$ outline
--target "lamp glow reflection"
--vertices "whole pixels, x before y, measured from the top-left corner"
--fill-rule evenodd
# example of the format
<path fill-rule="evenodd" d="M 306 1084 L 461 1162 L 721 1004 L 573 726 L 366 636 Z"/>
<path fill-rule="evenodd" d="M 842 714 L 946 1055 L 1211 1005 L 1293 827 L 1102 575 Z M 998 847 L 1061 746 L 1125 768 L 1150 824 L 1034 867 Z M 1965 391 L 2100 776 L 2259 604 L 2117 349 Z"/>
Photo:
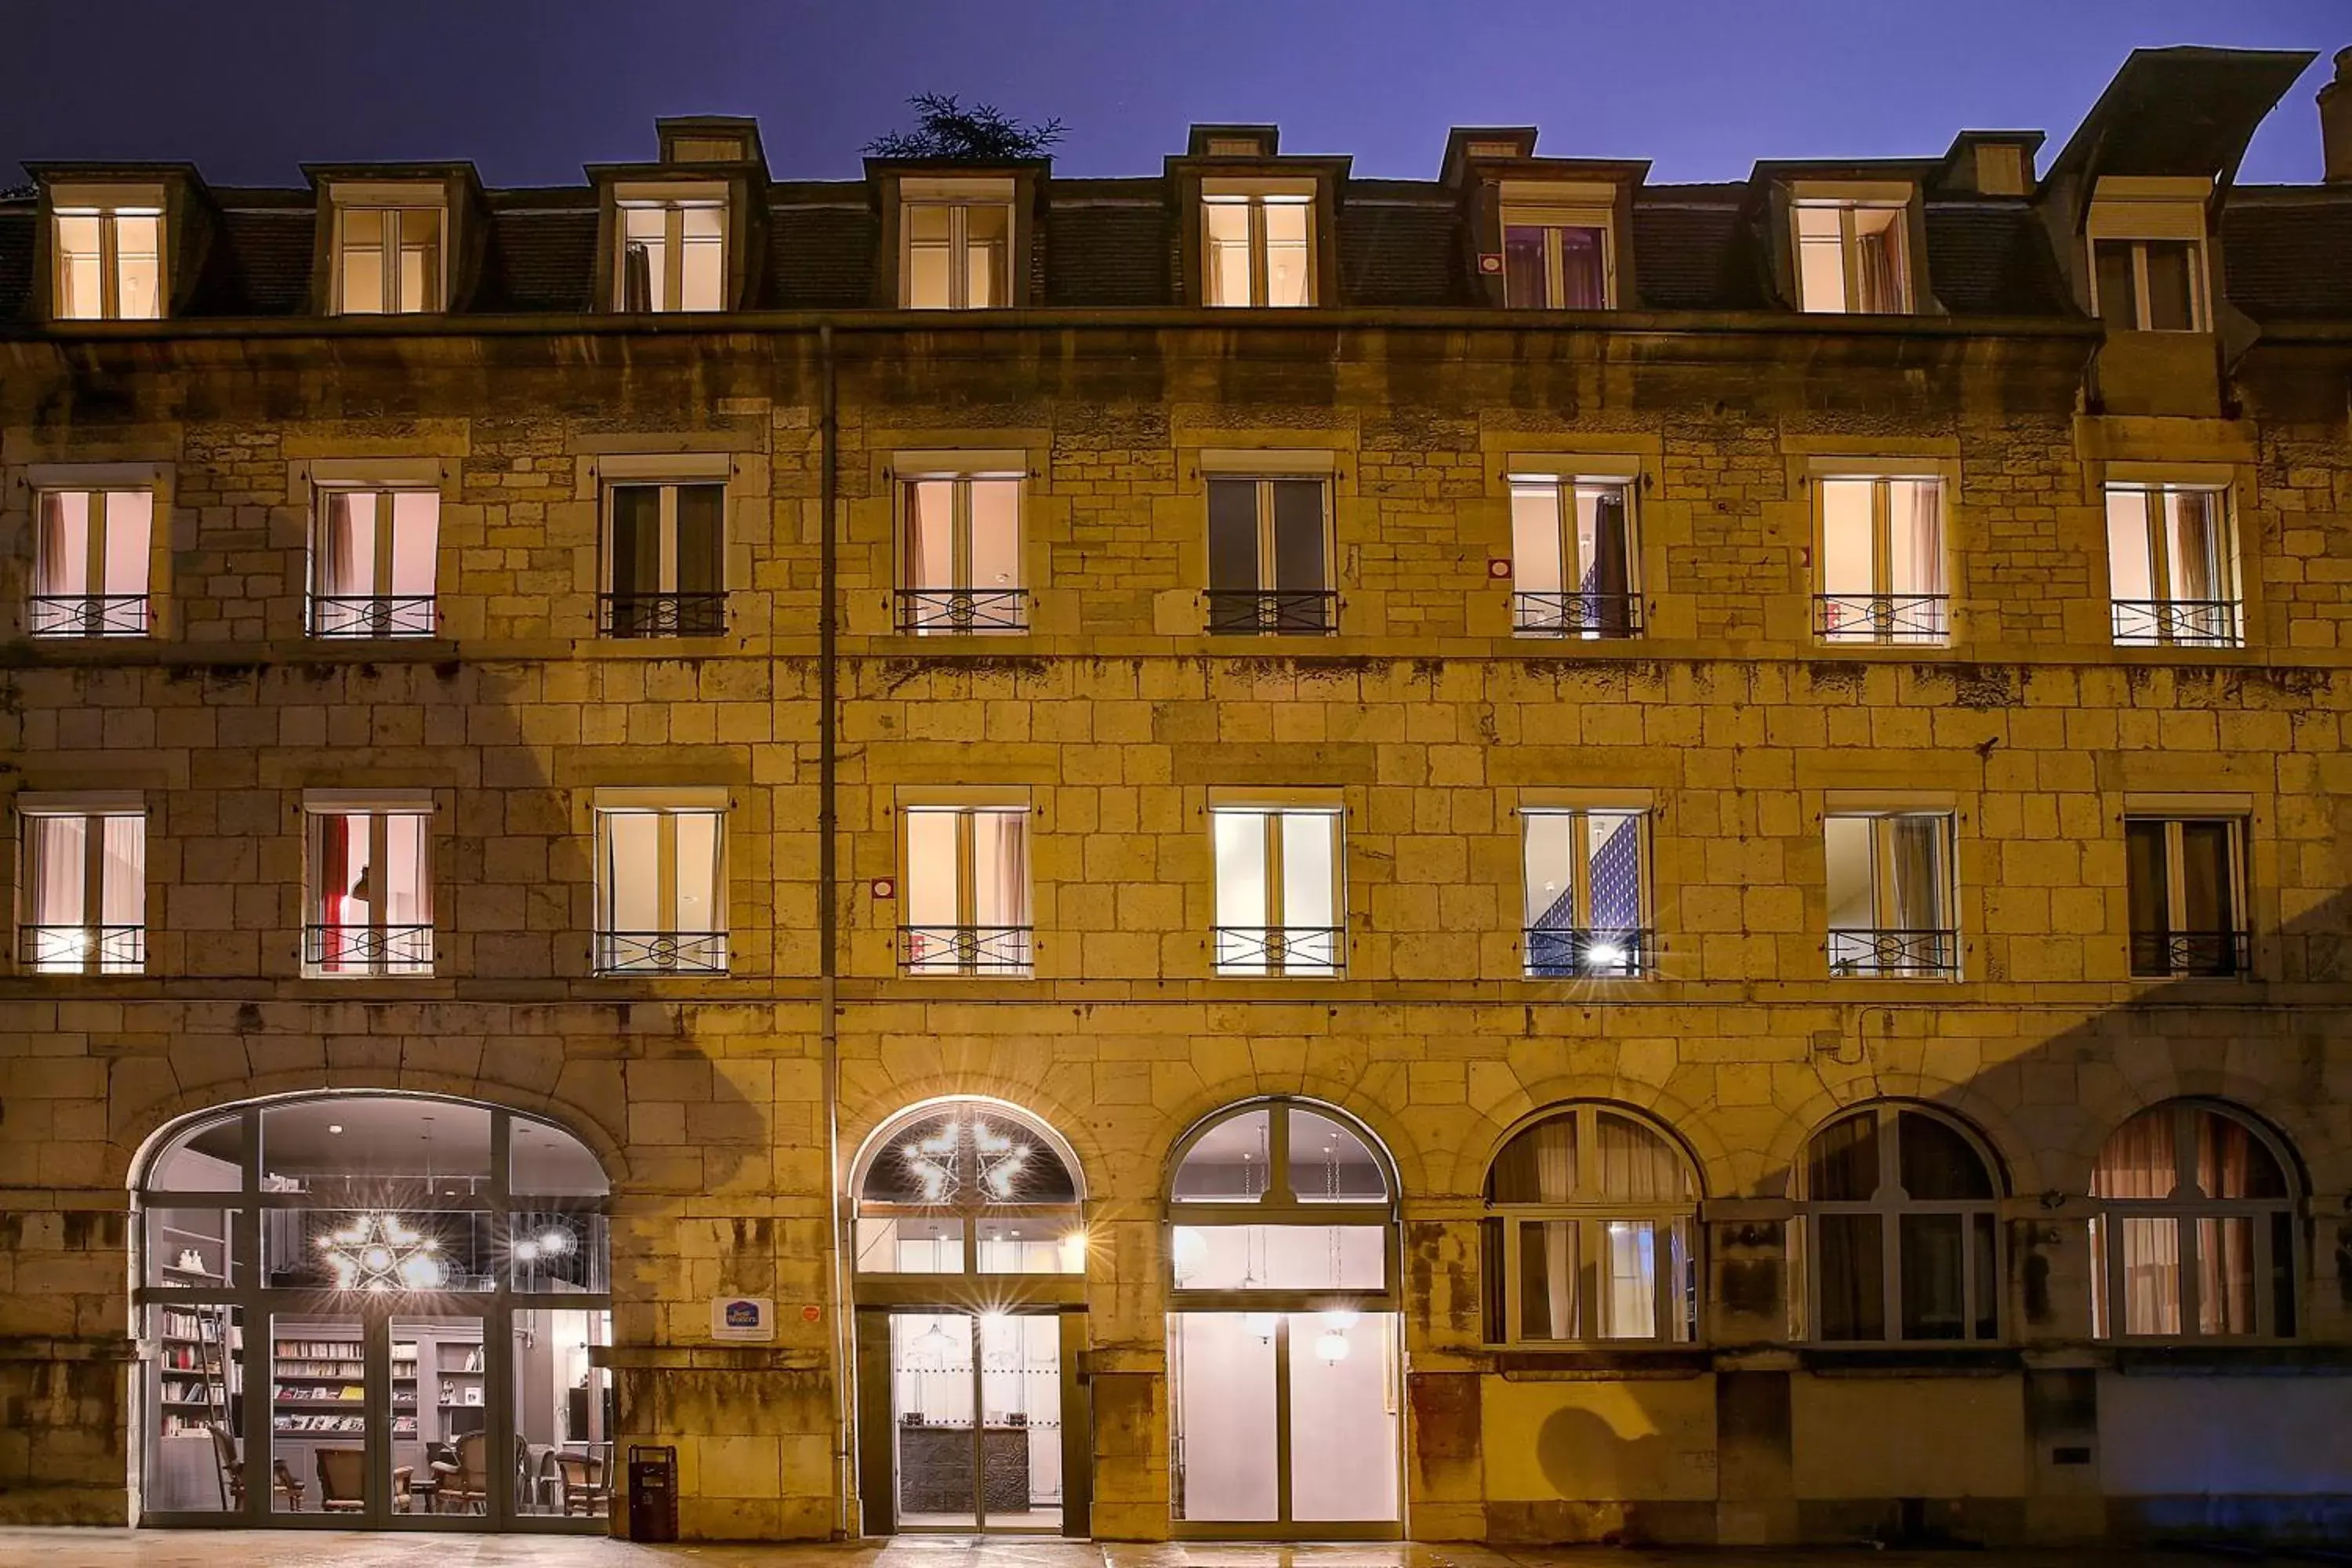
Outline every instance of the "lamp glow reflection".
<path fill-rule="evenodd" d="M 326 1264 L 335 1272 L 335 1289 L 380 1292 L 394 1289 L 430 1290 L 442 1288 L 447 1274 L 438 1253 L 438 1242 L 410 1226 L 401 1216 L 388 1213 L 359 1214 L 344 1227 L 320 1237 L 317 1244 Z"/>

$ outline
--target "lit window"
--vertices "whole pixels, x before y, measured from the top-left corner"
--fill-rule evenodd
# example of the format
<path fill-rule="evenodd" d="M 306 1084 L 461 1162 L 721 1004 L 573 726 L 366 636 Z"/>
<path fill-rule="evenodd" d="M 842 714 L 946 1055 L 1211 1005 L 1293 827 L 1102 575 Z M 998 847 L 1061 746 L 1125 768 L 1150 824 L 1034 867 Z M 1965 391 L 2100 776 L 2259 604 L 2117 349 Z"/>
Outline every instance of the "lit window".
<path fill-rule="evenodd" d="M 915 309 L 982 309 L 1010 304 L 1008 261 L 1012 226 L 1012 207 L 998 201 L 908 201 L 902 205 L 904 304 Z"/>
<path fill-rule="evenodd" d="M 1021 583 L 1021 480 L 1018 475 L 976 474 L 926 476 L 901 484 L 901 584 L 898 592 L 898 623 L 901 630 L 924 635 L 1015 632 L 1027 628 L 1027 595 Z"/>
<path fill-rule="evenodd" d="M 153 507 L 152 493 L 143 490 L 56 490 L 41 492 L 28 618 L 32 635 L 46 637 L 137 637 L 151 629 L 149 582 Z"/>
<path fill-rule="evenodd" d="M 1507 205 L 1502 210 L 1505 301 L 1512 309 L 1603 310 L 1615 305 L 1610 216 L 1605 210 Z"/>
<path fill-rule="evenodd" d="M 1632 483 L 1619 479 L 1580 479 L 1543 475 L 1511 476 L 1513 628 L 1519 636 L 1599 638 L 1631 637 L 1640 632 L 1642 603 L 1636 588 L 1637 554 L 1631 518 Z"/>
<path fill-rule="evenodd" d="M 2111 331 L 2198 331 L 2206 330 L 2203 246 L 2193 238 L 2135 239 L 2101 237 L 2092 241 L 2094 305 L 2096 314 Z"/>
<path fill-rule="evenodd" d="M 713 311 L 724 309 L 727 266 L 725 203 L 716 198 L 667 201 L 625 200 L 618 203 L 620 242 L 616 268 L 615 308 L 625 311 Z"/>
<path fill-rule="evenodd" d="M 1021 806 L 919 805 L 905 808 L 906 925 L 901 928 L 901 963 L 908 973 L 919 974 L 1026 973 L 1030 967 L 1032 932 L 1029 902 L 1028 811 Z"/>
<path fill-rule="evenodd" d="M 724 483 L 614 483 L 606 489 L 607 532 L 602 629 L 605 636 L 626 638 L 720 636 L 725 633 L 727 600 L 724 575 Z"/>
<path fill-rule="evenodd" d="M 1830 972 L 1837 977 L 1957 978 L 1959 967 L 1958 934 L 1953 922 L 1952 816 L 1939 812 L 1836 813 L 1824 817 Z"/>
<path fill-rule="evenodd" d="M 2100 1212 L 2092 1219 L 2094 1333 L 2101 1337 L 2292 1337 L 2295 1331 L 2295 1203 L 2290 1163 L 2271 1136 L 2233 1110 L 2184 1100 L 2154 1106 L 2124 1123 L 2105 1141 L 2095 1166 L 2091 1189 Z"/>
<path fill-rule="evenodd" d="M 321 489 L 315 514 L 318 531 L 312 552 L 311 633 L 319 637 L 429 637 L 435 634 L 438 508 L 437 491 Z"/>
<path fill-rule="evenodd" d="M 857 1177 L 855 1268 L 859 1274 L 1082 1275 L 1086 1272 L 1087 1250 L 1076 1164 L 1056 1134 L 1024 1113 L 997 1101 L 970 1099 L 927 1106 L 900 1115 L 869 1139 L 863 1173 Z"/>
<path fill-rule="evenodd" d="M 1902 205 L 1831 201 L 1800 201 L 1793 209 L 1797 236 L 1799 301 L 1801 310 L 1816 313 L 1906 313 L 1913 310 L 1906 235 L 1907 208 Z"/>
<path fill-rule="evenodd" d="M 2113 633 L 2117 646 L 2239 647 L 2243 641 L 2238 565 L 2229 492 L 2224 488 L 2173 485 L 2109 485 L 2105 491 Z"/>
<path fill-rule="evenodd" d="M 1999 1195 L 1993 1163 L 1978 1141 L 1954 1122 L 1924 1109 L 1881 1104 L 1863 1109 L 1830 1124 L 1811 1139 L 1799 1173 L 1801 1218 L 1792 1230 L 1810 1320 L 1800 1337 L 1820 1342 L 1987 1342 L 1999 1339 L 2001 1271 L 1996 1206 Z"/>
<path fill-rule="evenodd" d="M 17 806 L 23 827 L 24 878 L 20 921 L 20 960 L 28 971 L 45 973 L 137 973 L 143 968 L 145 954 L 144 899 L 145 891 L 144 812 L 136 806 L 18 796 Z"/>
<path fill-rule="evenodd" d="M 1316 303 L 1313 265 L 1314 198 L 1311 194 L 1219 191 L 1213 186 L 1203 194 L 1203 301 L 1212 306 L 1302 307 Z"/>
<path fill-rule="evenodd" d="M 380 206 L 351 205 L 337 209 L 338 310 L 344 314 L 434 312 L 444 309 L 442 212 L 438 207 L 412 205 Z"/>
<path fill-rule="evenodd" d="M 1697 1332 L 1696 1180 L 1689 1159 L 1668 1133 L 1629 1111 L 1588 1104 L 1556 1110 L 1514 1135 L 1498 1152 L 1486 1178 L 1484 1247 L 1486 1332 L 1490 1342 L 1512 1344 L 1595 1341 L 1692 1342 Z"/>
<path fill-rule="evenodd" d="M 1330 578 L 1326 480 L 1308 478 L 1258 479 L 1220 476 L 1207 480 L 1209 537 L 1208 631 L 1218 634 L 1318 635 L 1336 630 L 1337 594 Z"/>
<path fill-rule="evenodd" d="M 598 805 L 598 915 L 595 969 L 605 973 L 724 973 L 729 963 L 724 896 L 724 809 L 716 805 Z"/>
<path fill-rule="evenodd" d="M 1649 969 L 1651 939 L 1645 921 L 1643 830 L 1647 815 L 1640 810 L 1528 809 L 1523 812 L 1525 972 L 1537 978 L 1638 977 Z"/>
<path fill-rule="evenodd" d="M 2189 819 L 2134 817 L 2126 822 L 2127 900 L 2130 921 L 2130 970 L 2135 976 L 2225 976 L 2245 974 L 2250 965 L 2248 935 L 2244 924 L 2242 821 L 2226 818 Z"/>
<path fill-rule="evenodd" d="M 305 965 L 310 973 L 334 976 L 430 973 L 435 957 L 428 852 L 431 804 L 427 799 L 408 805 L 354 807 L 318 798 L 305 803 L 310 824 L 310 907 L 305 921 Z"/>
<path fill-rule="evenodd" d="M 160 205 L 58 206 L 54 216 L 56 315 L 59 320 L 150 320 L 161 318 L 163 300 L 163 213 Z"/>
<path fill-rule="evenodd" d="M 1815 626 L 1824 641 L 1906 644 L 1940 644 L 1949 637 L 1949 604 L 1941 521 L 1941 485 L 1935 479 L 1837 477 L 1815 480 L 1820 526 Z"/>
<path fill-rule="evenodd" d="M 1345 931 L 1342 907 L 1341 812 L 1337 808 L 1218 807 L 1212 812 L 1215 868 L 1214 963 L 1218 973 L 1235 975 L 1332 975 L 1343 969 Z"/>

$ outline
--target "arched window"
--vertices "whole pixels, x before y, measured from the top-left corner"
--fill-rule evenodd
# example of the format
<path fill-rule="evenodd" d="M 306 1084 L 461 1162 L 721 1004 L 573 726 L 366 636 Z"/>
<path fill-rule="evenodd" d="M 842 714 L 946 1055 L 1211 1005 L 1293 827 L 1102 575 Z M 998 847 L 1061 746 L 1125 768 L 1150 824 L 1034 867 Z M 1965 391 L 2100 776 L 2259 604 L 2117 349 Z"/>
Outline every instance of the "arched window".
<path fill-rule="evenodd" d="M 1202 1123 L 1179 1142 L 1171 1173 L 1169 1206 L 1171 1505 L 1176 1533 L 1230 1533 L 1235 1525 L 1276 1537 L 1394 1536 L 1401 1515 L 1401 1350 L 1396 1302 L 1396 1186 L 1389 1161 L 1370 1134 L 1333 1107 L 1269 1099 L 1231 1108 Z"/>
<path fill-rule="evenodd" d="M 1692 1342 L 1697 1332 L 1696 1178 L 1691 1160 L 1672 1135 L 1631 1110 L 1587 1102 L 1550 1111 L 1509 1137 L 1496 1157 L 1486 1183 L 1485 1268 L 1488 1340 L 1507 1344 L 1593 1341 Z"/>
<path fill-rule="evenodd" d="M 1999 1339 L 2001 1249 L 1995 1208 L 2000 1191 L 1995 1162 L 1980 1141 L 1958 1122 L 1924 1106 L 1878 1103 L 1843 1116 L 1814 1134 L 1799 1173 L 1802 1216 L 1794 1236 L 1811 1311 L 1809 1338 L 1822 1342 L 1988 1342 Z"/>
<path fill-rule="evenodd" d="M 500 1524 L 570 1528 L 609 1512 L 614 1424 L 609 1374 L 592 1352 L 610 1342 L 606 1178 L 594 1154 L 562 1127 L 500 1108 L 415 1095 L 341 1093 L 262 1101 L 194 1116 L 161 1134 L 135 1187 L 145 1385 L 142 1516 L 150 1522 L 268 1522 L 328 1514 L 363 1526 L 421 1511 L 463 1512 Z"/>
<path fill-rule="evenodd" d="M 961 1098 L 913 1107 L 892 1120 L 870 1138 L 857 1168 L 856 1268 L 862 1275 L 1082 1274 L 1087 1261 L 1077 1162 L 1066 1144 L 1046 1125 L 1007 1103 L 976 1098 Z"/>
<path fill-rule="evenodd" d="M 2103 1337 L 2291 1336 L 2295 1332 L 2294 1215 L 2296 1191 L 2285 1150 L 2273 1135 L 2240 1111 L 2211 1102 L 2180 1100 L 2152 1106 L 2120 1125 L 2101 1148 L 2090 1189 L 2100 1208 L 2094 1219 L 2094 1332 Z"/>

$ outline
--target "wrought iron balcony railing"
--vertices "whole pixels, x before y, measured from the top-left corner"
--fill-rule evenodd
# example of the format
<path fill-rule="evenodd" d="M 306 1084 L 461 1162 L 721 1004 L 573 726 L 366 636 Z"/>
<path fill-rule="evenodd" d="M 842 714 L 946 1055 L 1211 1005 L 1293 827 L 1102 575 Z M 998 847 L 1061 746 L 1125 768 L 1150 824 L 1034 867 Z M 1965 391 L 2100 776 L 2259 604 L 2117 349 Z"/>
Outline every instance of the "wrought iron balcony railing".
<path fill-rule="evenodd" d="M 1512 596 L 1513 626 L 1516 636 L 1601 638 L 1638 637 L 1643 629 L 1643 604 L 1638 595 L 1582 592 L 1515 592 Z"/>
<path fill-rule="evenodd" d="M 1214 927 L 1215 966 L 1220 974 L 1328 975 L 1339 973 L 1345 927 Z"/>
<path fill-rule="evenodd" d="M 1651 932 L 1640 930 L 1601 930 L 1586 928 L 1528 928 L 1524 931 L 1526 973 L 1534 978 L 1638 978 L 1648 971 L 1652 942 Z"/>
<path fill-rule="evenodd" d="M 902 632 L 936 635 L 1016 632 L 1027 630 L 1027 591 L 1020 589 L 979 589 L 926 588 L 897 590 L 897 625 Z"/>
<path fill-rule="evenodd" d="M 140 637 L 150 631 L 150 600 L 146 594 L 127 595 L 36 595 L 28 598 L 28 623 L 32 635 L 42 637 Z"/>
<path fill-rule="evenodd" d="M 2251 970 L 2251 946 L 2249 933 L 2240 931 L 2134 931 L 2130 936 L 2131 973 L 2138 977 L 2225 977 L 2243 975 Z"/>
<path fill-rule="evenodd" d="M 2239 602 L 2232 600 L 2172 600 L 2112 601 L 2113 639 L 2117 646 L 2172 646 L 2228 647 L 2242 645 Z"/>
<path fill-rule="evenodd" d="M 1033 928 L 1026 926 L 908 926 L 899 928 L 900 963 L 908 973 L 920 974 L 1015 974 L 1027 973 L 1031 968 Z"/>
<path fill-rule="evenodd" d="M 1332 590 L 1260 590 L 1207 589 L 1208 631 L 1222 635 L 1325 635 L 1335 631 L 1338 594 Z"/>
<path fill-rule="evenodd" d="M 436 597 L 427 595 L 313 595 L 310 602 L 311 636 L 321 637 L 428 637 L 436 634 Z"/>
<path fill-rule="evenodd" d="M 725 973 L 728 966 L 728 934 L 724 932 L 600 931 L 595 934 L 595 970 L 603 974 Z"/>
<path fill-rule="evenodd" d="M 609 594 L 600 595 L 600 632 L 604 636 L 616 638 L 723 636 L 726 630 L 727 595 L 723 592 Z"/>
<path fill-rule="evenodd" d="M 1959 949 L 1957 931 L 1947 929 L 1870 929 L 1866 930 L 1832 930 L 1828 934 L 1828 953 L 1831 974 L 1841 977 L 1957 978 Z"/>
<path fill-rule="evenodd" d="M 1949 639 L 1949 596 L 1945 595 L 1816 595 L 1816 625 L 1819 635 L 1827 641 L 1898 644 L 1935 644 Z"/>
<path fill-rule="evenodd" d="M 433 964 L 435 928 L 431 924 L 373 926 L 315 924 L 305 926 L 305 963 L 312 969 L 332 974 L 393 974 L 430 973 Z"/>
<path fill-rule="evenodd" d="M 26 971 L 42 973 L 135 973 L 142 971 L 145 954 L 144 925 L 26 925 L 20 928 L 20 961 Z"/>

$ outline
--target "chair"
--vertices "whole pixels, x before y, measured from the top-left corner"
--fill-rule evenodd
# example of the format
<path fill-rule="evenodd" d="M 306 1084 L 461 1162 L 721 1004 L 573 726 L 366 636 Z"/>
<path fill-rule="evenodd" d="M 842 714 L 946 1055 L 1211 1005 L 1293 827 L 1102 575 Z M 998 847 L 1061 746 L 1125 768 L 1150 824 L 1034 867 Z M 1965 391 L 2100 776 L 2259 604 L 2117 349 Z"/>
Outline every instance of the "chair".
<path fill-rule="evenodd" d="M 486 1433 L 478 1431 L 461 1435 L 455 1447 L 455 1462 L 435 1461 L 431 1467 L 437 1478 L 437 1501 L 440 1511 L 487 1511 Z"/>
<path fill-rule="evenodd" d="M 602 1517 L 609 1516 L 612 1496 L 607 1461 L 599 1454 L 558 1450 L 552 1455 L 561 1482 L 562 1513 Z"/>
<path fill-rule="evenodd" d="M 217 1463 L 229 1494 L 231 1510 L 242 1510 L 245 1498 L 244 1466 L 238 1456 L 236 1441 L 218 1422 L 207 1422 L 205 1427 L 212 1440 Z M 302 1510 L 306 1484 L 295 1479 L 282 1458 L 273 1460 L 273 1489 L 286 1496 L 290 1512 Z"/>
<path fill-rule="evenodd" d="M 364 1509 L 364 1452 L 357 1447 L 321 1447 L 314 1451 L 314 1461 L 321 1496 L 321 1510 L 331 1513 L 358 1512 Z M 393 1473 L 393 1507 L 396 1512 L 409 1510 L 409 1486 L 413 1467 L 399 1467 Z"/>

